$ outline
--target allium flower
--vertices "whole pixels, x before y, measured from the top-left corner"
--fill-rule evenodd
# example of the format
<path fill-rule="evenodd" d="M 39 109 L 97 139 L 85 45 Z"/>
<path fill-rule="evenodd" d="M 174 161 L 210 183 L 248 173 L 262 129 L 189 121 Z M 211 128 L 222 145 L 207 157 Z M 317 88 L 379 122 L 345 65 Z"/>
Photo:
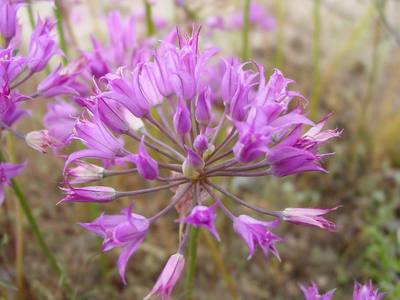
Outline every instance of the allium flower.
<path fill-rule="evenodd" d="M 307 287 L 300 285 L 300 287 L 303 292 L 305 299 L 306 300 L 331 300 L 334 293 L 335 293 L 335 289 L 332 290 L 322 295 L 319 292 L 316 283 L 312 282 L 311 286 Z"/>
<path fill-rule="evenodd" d="M 149 225 L 149 221 L 145 217 L 131 212 L 131 207 L 122 210 L 120 214 L 114 215 L 107 215 L 103 214 L 92 222 L 88 223 L 80 223 L 81 226 L 90 231 L 104 238 L 102 247 L 102 251 L 108 251 L 117 247 L 121 247 L 122 249 L 118 261 L 118 267 L 120 276 L 123 282 L 126 284 L 125 273 L 126 267 L 129 259 L 138 248 L 143 241 L 147 233 Z"/>
<path fill-rule="evenodd" d="M 160 297 L 164 300 L 170 300 L 173 289 L 174 288 L 182 273 L 185 263 L 185 259 L 183 255 L 179 253 L 176 253 L 169 258 L 163 270 L 154 286 L 151 291 L 144 299 L 145 300 L 149 299 L 153 296 L 156 295 Z"/>
<path fill-rule="evenodd" d="M 6 185 L 10 185 L 10 179 L 19 175 L 25 167 L 27 165 L 24 163 L 18 164 L 14 164 L 2 162 L 0 162 L 0 207 L 4 201 L 4 195 L 3 186 Z"/>
<path fill-rule="evenodd" d="M 356 282 L 354 285 L 353 296 L 353 300 L 382 300 L 385 295 L 385 293 L 379 293 L 378 289 L 375 289 L 371 281 L 370 280 L 367 284 L 363 284 Z"/>
<path fill-rule="evenodd" d="M 247 246 L 251 259 L 258 245 L 266 256 L 270 252 L 280 258 L 275 244 L 284 240 L 269 230 L 284 220 L 294 223 L 314 225 L 326 229 L 331 229 L 335 226 L 321 217 L 329 211 L 292 209 L 274 211 L 256 207 L 232 194 L 214 182 L 215 178 L 237 177 L 282 176 L 308 171 L 324 171 L 321 160 L 328 155 L 319 153 L 319 147 L 340 133 L 336 130 L 322 130 L 328 118 L 316 124 L 306 117 L 306 102 L 300 94 L 289 89 L 290 79 L 285 78 L 279 70 L 274 70 L 267 81 L 263 67 L 252 62 L 240 63 L 238 59 L 212 58 L 216 49 L 199 50 L 199 32 L 196 28 L 191 36 L 185 36 L 178 32 L 176 36 L 178 47 L 172 37 L 162 41 L 158 49 L 137 56 L 138 60 L 134 66 L 128 64 L 98 79 L 92 96 L 78 98 L 86 110 L 75 123 L 72 139 L 81 142 L 85 148 L 70 153 L 65 163 L 64 173 L 66 197 L 62 201 L 109 202 L 121 197 L 129 197 L 162 191 L 168 191 L 173 193 L 165 207 L 147 219 L 150 225 L 175 208 L 178 213 L 178 221 L 183 233 L 180 237 L 177 254 L 171 257 L 150 295 L 159 295 L 168 300 L 184 266 L 184 254 L 188 232 L 191 227 L 205 227 L 219 240 L 215 223 L 218 213 L 222 212 L 232 221 L 234 230 Z M 111 187 L 101 186 L 85 186 L 86 182 L 106 177 L 135 173 L 148 180 L 151 186 L 129 191 L 119 191 Z M 227 200 L 248 208 L 262 215 L 272 217 L 272 221 L 243 215 L 235 216 L 220 199 L 220 194 L 225 195 Z M 75 188 L 75 183 L 84 184 Z"/>

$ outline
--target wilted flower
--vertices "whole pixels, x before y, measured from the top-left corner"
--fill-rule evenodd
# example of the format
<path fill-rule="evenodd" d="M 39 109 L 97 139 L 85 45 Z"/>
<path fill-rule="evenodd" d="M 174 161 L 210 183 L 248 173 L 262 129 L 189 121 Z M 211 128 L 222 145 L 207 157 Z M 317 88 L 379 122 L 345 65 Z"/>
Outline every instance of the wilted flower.
<path fill-rule="evenodd" d="M 322 217 L 322 216 L 339 208 L 340 207 L 336 207 L 331 209 L 324 209 L 302 208 L 286 208 L 282 213 L 282 219 L 288 222 L 299 224 L 308 225 L 317 227 L 331 231 L 336 231 L 336 225 L 332 222 L 329 221 Z"/>

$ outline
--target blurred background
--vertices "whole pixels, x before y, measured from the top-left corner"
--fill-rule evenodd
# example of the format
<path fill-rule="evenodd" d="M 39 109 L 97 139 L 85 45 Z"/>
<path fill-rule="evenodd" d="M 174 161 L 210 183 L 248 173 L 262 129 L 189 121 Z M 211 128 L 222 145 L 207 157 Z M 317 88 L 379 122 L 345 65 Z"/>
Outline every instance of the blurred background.
<path fill-rule="evenodd" d="M 176 25 L 189 31 L 194 21 L 203 25 L 201 40 L 203 45 L 214 44 L 227 56 L 235 55 L 253 59 L 264 65 L 269 75 L 275 66 L 282 70 L 286 77 L 297 80 L 292 87 L 310 99 L 309 112 L 314 120 L 333 111 L 329 127 L 344 128 L 342 137 L 332 143 L 327 150 L 337 153 L 324 162 L 329 174 L 306 174 L 284 178 L 236 179 L 227 183 L 233 191 L 251 203 L 276 209 L 288 207 L 343 207 L 329 217 L 339 225 L 338 233 L 330 233 L 317 229 L 284 224 L 277 232 L 286 239 L 279 247 L 282 263 L 258 253 L 249 262 L 244 244 L 234 233 L 229 222 L 220 217 L 218 228 L 224 239 L 219 245 L 205 233 L 201 233 L 194 299 L 251 299 L 302 300 L 298 285 L 316 281 L 323 291 L 338 288 L 334 299 L 351 299 L 353 281 L 373 280 L 380 289 L 388 292 L 387 300 L 400 300 L 400 16 L 400 1 L 394 0 L 252 0 L 258 5 L 257 14 L 250 26 L 249 49 L 243 49 L 241 28 L 235 25 L 241 19 L 242 1 L 228 0 L 187 1 L 183 6 L 176 6 L 173 1 L 157 0 L 153 6 L 153 17 L 159 23 L 155 38 L 161 39 Z M 91 220 L 103 211 L 118 211 L 122 202 L 102 206 L 81 204 L 55 205 L 62 197 L 59 186 L 62 181 L 62 161 L 51 154 L 41 155 L 18 142 L 16 146 L 18 159 L 30 161 L 28 168 L 19 178 L 49 245 L 66 272 L 78 299 L 140 299 L 152 286 L 164 262 L 176 246 L 177 238 L 173 214 L 155 224 L 141 249 L 131 258 L 127 272 L 128 286 L 121 284 L 115 265 L 119 251 L 100 254 L 101 241 L 78 226 L 77 222 Z M 143 1 L 66 1 L 62 2 L 68 41 L 72 46 L 69 55 L 78 54 L 74 49 L 90 49 L 89 35 L 93 34 L 104 41 L 107 35 L 104 17 L 112 10 L 137 17 L 138 35 L 145 33 Z M 62 299 L 57 276 L 53 274 L 26 225 L 22 230 L 25 237 L 24 254 L 25 284 L 24 299 Z M 15 201 L 8 201 L 0 211 L 0 299 L 14 297 L 12 282 L 15 257 Z M 30 103 L 34 115 L 19 125 L 22 131 L 40 129 L 45 102 Z M 162 206 L 168 194 L 159 193 L 152 197 L 136 201 L 139 211 L 153 211 Z M 49 2 L 32 1 L 35 15 L 52 15 Z M 140 187 L 143 183 L 139 179 L 126 176 L 123 182 L 109 182 L 122 187 Z M 30 34 L 25 7 L 20 12 L 24 34 Z M 184 299 L 178 285 L 173 299 Z M 9 190 L 8 199 L 14 199 Z"/>

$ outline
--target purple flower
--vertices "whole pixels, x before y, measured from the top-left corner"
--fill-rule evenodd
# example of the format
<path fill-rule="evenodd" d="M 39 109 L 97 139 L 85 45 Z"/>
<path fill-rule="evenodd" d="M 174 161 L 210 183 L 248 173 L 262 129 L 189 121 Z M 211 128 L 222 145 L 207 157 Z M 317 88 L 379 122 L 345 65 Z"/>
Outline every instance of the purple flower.
<path fill-rule="evenodd" d="M 6 40 L 10 40 L 12 38 L 16 35 L 17 21 L 17 13 L 20 6 L 21 0 L 0 0 L 0 33 Z"/>
<path fill-rule="evenodd" d="M 156 295 L 160 297 L 164 300 L 170 300 L 173 289 L 180 277 L 184 268 L 185 260 L 184 256 L 180 253 L 176 253 L 169 258 L 163 270 L 154 286 L 148 295 L 143 300 L 149 300 L 152 296 Z"/>
<path fill-rule="evenodd" d="M 336 231 L 336 224 L 326 219 L 322 216 L 339 208 L 341 206 L 339 206 L 329 209 L 324 209 L 302 208 L 287 208 L 282 211 L 282 219 L 289 222 L 296 224 L 309 225 L 321 228 L 327 230 L 332 231 Z"/>
<path fill-rule="evenodd" d="M 6 185 L 10 185 L 10 179 L 19 175 L 25 167 L 27 163 L 15 164 L 3 162 L 0 162 L 0 207 L 4 201 L 4 195 L 3 186 Z"/>
<path fill-rule="evenodd" d="M 70 155 L 66 163 L 66 166 L 73 161 L 85 157 L 89 157 L 107 159 L 113 159 L 117 157 L 122 157 L 128 154 L 124 148 L 124 140 L 121 138 L 116 138 L 106 126 L 101 122 L 99 118 L 95 117 L 91 120 L 80 120 L 75 123 L 73 138 L 82 142 L 88 149 L 81 150 Z"/>
<path fill-rule="evenodd" d="M 249 216 L 245 215 L 240 215 L 239 217 L 235 217 L 233 224 L 234 231 L 245 241 L 249 251 L 248 259 L 251 259 L 254 254 L 257 244 L 261 248 L 265 256 L 268 256 L 269 250 L 280 260 L 278 251 L 274 243 L 282 241 L 282 239 L 268 230 L 267 228 L 272 227 L 276 227 L 279 223 L 279 219 L 271 222 L 260 221 Z"/>
<path fill-rule="evenodd" d="M 36 26 L 32 34 L 29 47 L 28 62 L 28 66 L 31 72 L 39 72 L 43 70 L 53 55 L 57 54 L 61 54 L 61 50 L 58 47 L 54 39 L 51 35 L 51 32 L 55 25 L 56 24 L 49 19 L 45 19 L 43 22 L 39 17 Z"/>
<path fill-rule="evenodd" d="M 136 165 L 137 166 L 139 175 L 146 179 L 151 180 L 157 179 L 159 174 L 158 165 L 157 161 L 154 160 L 149 154 L 146 149 L 144 142 L 144 137 L 142 137 L 142 139 L 139 145 L 139 149 L 138 154 L 132 155 L 132 160 Z"/>
<path fill-rule="evenodd" d="M 328 118 L 326 117 L 314 126 L 302 136 L 301 133 L 301 127 L 297 126 L 288 136 L 270 150 L 267 154 L 267 158 L 271 164 L 273 173 L 277 176 L 285 176 L 301 172 L 310 171 L 316 171 L 325 172 L 325 169 L 321 167 L 319 161 L 326 155 L 317 153 L 319 145 L 326 143 L 329 139 L 340 136 L 340 132 L 336 130 L 321 131 Z"/>
<path fill-rule="evenodd" d="M 178 221 L 186 223 L 191 224 L 195 227 L 204 227 L 220 242 L 220 237 L 216 229 L 215 224 L 216 219 L 217 215 L 215 211 L 217 207 L 215 204 L 209 207 L 201 205 L 196 205 L 192 210 L 190 214 L 186 217 L 179 220 Z"/>
<path fill-rule="evenodd" d="M 385 293 L 379 293 L 378 289 L 375 289 L 371 281 L 370 280 L 367 284 L 363 284 L 356 282 L 355 281 L 353 292 L 353 300 L 382 300 L 385 295 Z"/>
<path fill-rule="evenodd" d="M 96 202 L 101 203 L 106 202 L 110 202 L 116 198 L 117 192 L 113 188 L 105 186 L 87 186 L 83 187 L 66 187 L 62 189 L 66 195 L 59 203 L 68 202 Z"/>
<path fill-rule="evenodd" d="M 147 233 L 149 226 L 149 221 L 144 217 L 140 215 L 131 213 L 131 207 L 122 210 L 120 214 L 114 215 L 107 215 L 103 214 L 92 222 L 88 223 L 80 223 L 81 226 L 90 231 L 104 238 L 102 249 L 105 252 L 117 247 L 122 249 L 117 263 L 121 279 L 126 285 L 125 273 L 126 267 L 129 259 L 138 248 L 143 241 Z"/>
<path fill-rule="evenodd" d="M 328 292 L 323 295 L 320 295 L 318 289 L 317 285 L 313 282 L 312 282 L 311 286 L 307 287 L 300 285 L 301 290 L 302 290 L 305 297 L 305 300 L 331 300 L 332 297 L 335 292 L 335 289 L 332 290 Z"/>

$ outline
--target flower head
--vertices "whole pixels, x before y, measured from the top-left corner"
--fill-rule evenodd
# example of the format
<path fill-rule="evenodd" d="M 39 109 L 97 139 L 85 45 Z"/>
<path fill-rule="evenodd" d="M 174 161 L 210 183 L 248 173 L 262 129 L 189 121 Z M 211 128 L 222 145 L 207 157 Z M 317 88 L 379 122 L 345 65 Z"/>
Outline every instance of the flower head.
<path fill-rule="evenodd" d="M 323 130 L 327 118 L 316 124 L 307 117 L 304 97 L 289 87 L 293 80 L 285 78 L 279 70 L 274 70 L 267 80 L 262 66 L 252 62 L 241 63 L 238 59 L 217 58 L 211 60 L 217 49 L 209 48 L 202 51 L 199 44 L 199 29 L 195 28 L 192 35 L 184 35 L 178 31 L 173 32 L 154 50 L 149 51 L 147 46 L 135 50 L 136 55 L 123 66 L 110 62 L 107 46 L 96 44 L 96 58 L 87 66 L 89 73 L 107 74 L 95 80 L 94 93 L 78 97 L 76 101 L 87 109 L 75 122 L 71 139 L 81 142 L 84 148 L 69 154 L 65 164 L 66 197 L 62 201 L 109 202 L 116 198 L 134 196 L 168 190 L 173 193 L 167 205 L 147 219 L 150 225 L 169 212 L 176 210 L 181 229 L 186 233 L 180 238 L 177 254 L 171 256 L 157 282 L 147 298 L 156 295 L 169 299 L 184 267 L 184 258 L 182 254 L 186 246 L 187 234 L 191 226 L 206 228 L 219 240 L 215 221 L 218 213 L 223 213 L 232 221 L 234 230 L 246 244 L 251 259 L 258 245 L 266 256 L 271 252 L 280 259 L 276 245 L 283 239 L 269 230 L 283 220 L 332 229 L 333 225 L 322 217 L 327 211 L 299 209 L 287 209 L 282 212 L 259 208 L 227 191 L 222 187 L 223 181 L 214 178 L 238 177 L 283 176 L 309 171 L 324 171 L 320 161 L 328 154 L 319 154 L 319 147 L 340 133 L 335 130 Z M 152 186 L 128 191 L 117 191 L 112 187 L 102 186 L 85 186 L 86 182 L 110 176 L 116 176 L 136 173 L 144 179 L 153 181 Z M 276 219 L 270 222 L 255 219 L 246 215 L 235 216 L 221 200 L 218 193 L 224 195 L 230 201 Z M 120 16 L 112 15 L 109 21 L 122 31 L 116 34 L 115 61 L 123 57 L 121 50 L 131 46 L 126 35 L 127 30 Z M 136 153 L 129 153 L 125 148 L 133 147 L 138 149 Z M 93 69 L 93 63 L 101 61 L 98 71 Z M 121 240 L 113 235 L 111 246 Z M 134 164 L 134 168 L 125 168 L 127 164 Z M 56 79 L 55 89 L 61 88 Z M 107 230 L 114 232 L 114 225 Z M 73 184 L 84 184 L 77 188 Z M 70 167 L 73 162 L 77 167 Z"/>

